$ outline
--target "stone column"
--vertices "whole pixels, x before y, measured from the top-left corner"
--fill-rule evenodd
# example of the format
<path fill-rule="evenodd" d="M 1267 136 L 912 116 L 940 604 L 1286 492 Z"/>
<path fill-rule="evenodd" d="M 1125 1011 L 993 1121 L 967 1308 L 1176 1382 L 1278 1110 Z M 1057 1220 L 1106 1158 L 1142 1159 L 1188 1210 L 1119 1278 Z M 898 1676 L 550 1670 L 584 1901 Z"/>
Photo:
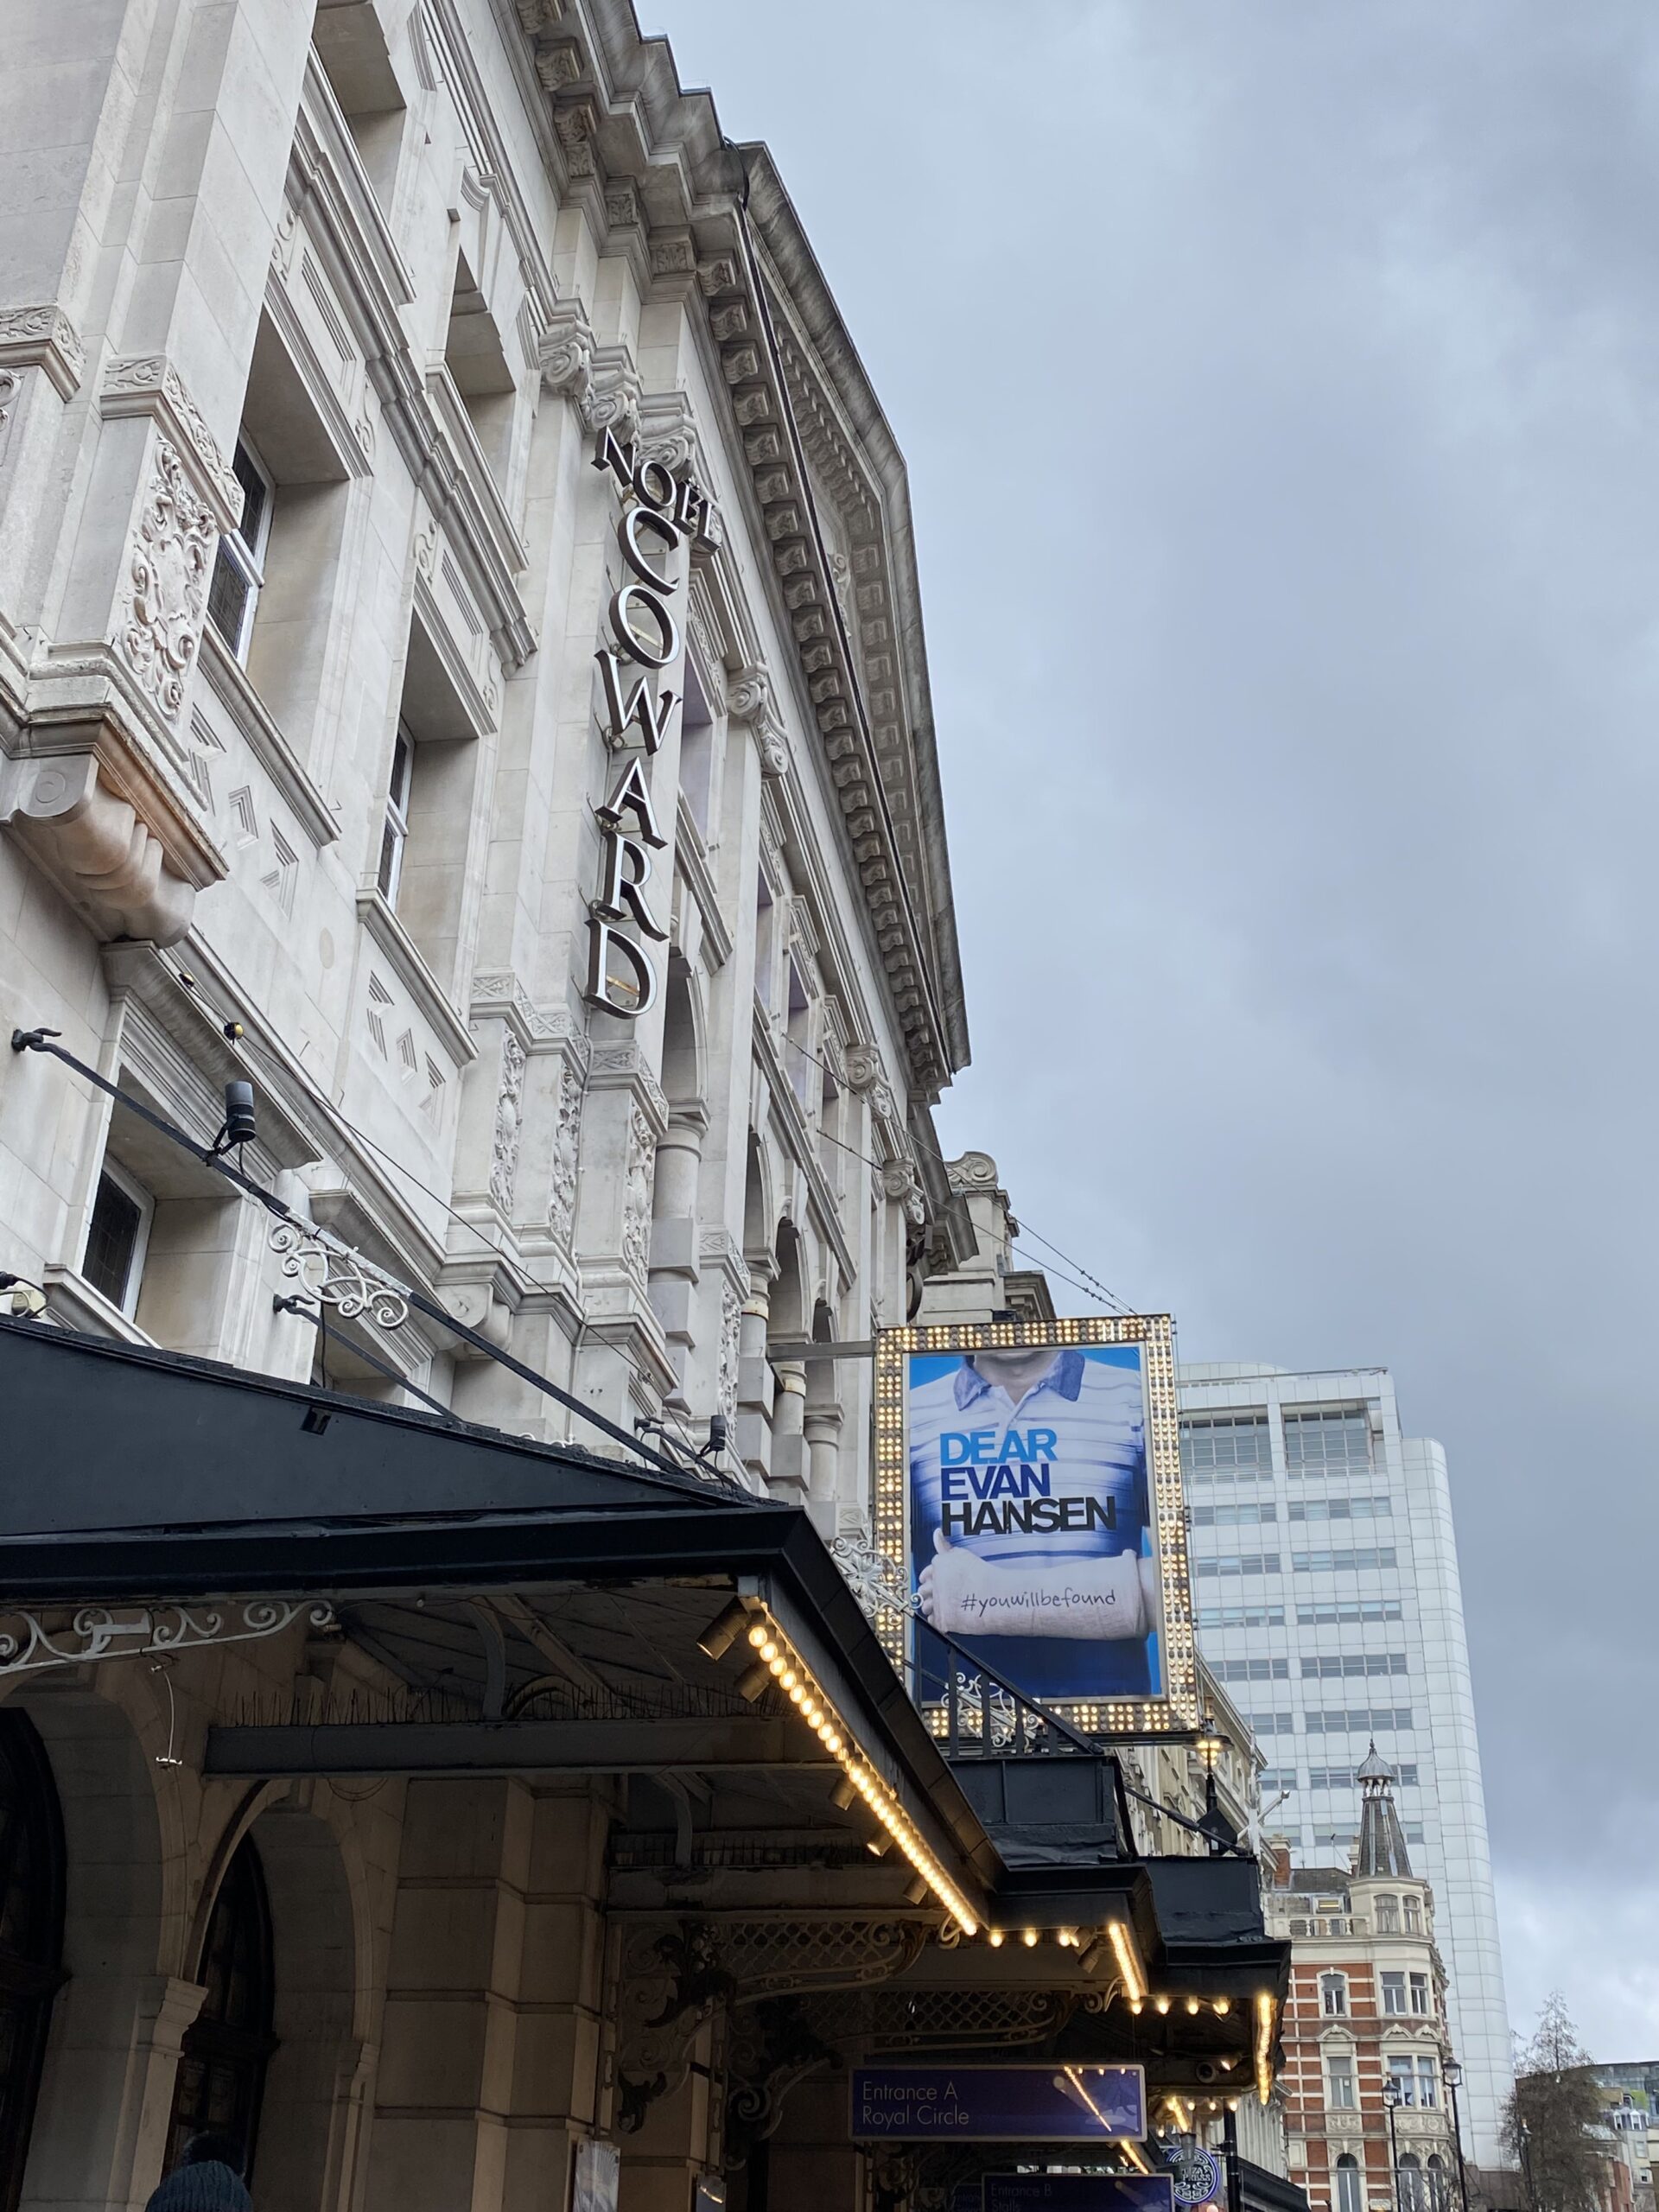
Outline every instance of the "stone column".
<path fill-rule="evenodd" d="M 766 1355 L 770 1304 L 767 1292 L 776 1265 L 765 1255 L 747 1260 L 753 1287 L 740 1308 L 735 1446 L 737 1452 L 760 1485 L 765 1484 L 770 1463 L 773 1395 L 772 1373 Z"/>
<path fill-rule="evenodd" d="M 769 1484 L 772 1492 L 794 1503 L 804 1503 L 809 1490 L 807 1445 L 805 1432 L 806 1370 L 804 1362 L 773 1362 L 777 1389 L 772 1408 Z"/>
<path fill-rule="evenodd" d="M 677 1382 L 671 1395 L 680 1408 L 706 1414 L 713 1408 L 689 1407 L 686 1393 L 688 1357 L 696 1342 L 696 1291 L 700 1278 L 699 1189 L 702 1140 L 709 1122 L 705 1108 L 696 1102 L 671 1107 L 668 1125 L 656 1149 L 648 1279 L 651 1303 L 664 1332 Z"/>
<path fill-rule="evenodd" d="M 827 1538 L 836 1534 L 840 1473 L 840 1445 L 844 1416 L 839 1403 L 814 1404 L 809 1396 L 805 1408 L 804 1427 L 808 1459 L 810 1503 L 815 1523 Z"/>

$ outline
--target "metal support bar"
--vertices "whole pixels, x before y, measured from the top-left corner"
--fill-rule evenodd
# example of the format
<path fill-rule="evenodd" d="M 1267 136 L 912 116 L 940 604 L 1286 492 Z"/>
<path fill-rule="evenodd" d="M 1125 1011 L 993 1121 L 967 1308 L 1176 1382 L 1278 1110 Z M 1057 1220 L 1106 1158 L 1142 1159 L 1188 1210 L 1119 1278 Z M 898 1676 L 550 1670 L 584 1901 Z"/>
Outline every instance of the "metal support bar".
<path fill-rule="evenodd" d="M 203 1772 L 219 1776 L 257 1777 L 524 1772 L 696 1774 L 721 1771 L 835 1770 L 836 1763 L 780 1718 L 744 1716 L 709 1720 L 675 1719 L 529 1721 L 391 1722 L 213 1726 L 208 1732 Z"/>

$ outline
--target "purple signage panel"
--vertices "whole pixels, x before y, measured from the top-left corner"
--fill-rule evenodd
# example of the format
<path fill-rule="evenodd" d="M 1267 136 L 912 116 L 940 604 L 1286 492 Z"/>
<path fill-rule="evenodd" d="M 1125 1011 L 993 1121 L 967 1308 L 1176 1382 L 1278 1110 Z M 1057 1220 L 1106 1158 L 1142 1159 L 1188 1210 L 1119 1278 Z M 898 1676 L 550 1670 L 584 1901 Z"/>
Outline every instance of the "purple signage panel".
<path fill-rule="evenodd" d="M 1081 2142 L 1143 2139 L 1147 2132 L 1145 2075 L 1141 2067 L 1049 2064 L 1020 2066 L 874 2065 L 853 2069 L 851 2134 L 860 2139 Z M 1170 2212 L 1166 2183 L 1160 2212 Z"/>
<path fill-rule="evenodd" d="M 1167 2175 L 1096 2175 L 1023 2173 L 987 2175 L 983 2180 L 983 2212 L 1173 2212 L 1172 2182 Z"/>

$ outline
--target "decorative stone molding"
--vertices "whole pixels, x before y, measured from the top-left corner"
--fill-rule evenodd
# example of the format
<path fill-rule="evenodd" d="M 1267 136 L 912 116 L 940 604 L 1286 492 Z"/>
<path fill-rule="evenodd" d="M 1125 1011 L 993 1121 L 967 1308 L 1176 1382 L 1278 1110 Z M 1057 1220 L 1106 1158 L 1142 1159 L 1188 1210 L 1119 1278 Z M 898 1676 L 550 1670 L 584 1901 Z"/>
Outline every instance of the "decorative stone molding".
<path fill-rule="evenodd" d="M 764 775 L 775 780 L 787 774 L 790 755 L 784 741 L 784 727 L 770 674 L 762 663 L 747 665 L 728 685 L 728 710 L 733 719 L 748 723 L 753 731 Z"/>
<path fill-rule="evenodd" d="M 899 1160 L 887 1164 L 880 1171 L 880 1185 L 887 1198 L 902 1204 L 906 1218 L 913 1227 L 919 1229 L 925 1225 L 926 1218 L 925 1199 L 915 1167 L 908 1160 Z"/>
<path fill-rule="evenodd" d="M 582 81 L 588 73 L 586 60 L 579 40 L 565 36 L 537 43 L 535 54 L 535 67 L 543 87 L 551 94 L 559 94 Z"/>
<path fill-rule="evenodd" d="M 504 1029 L 489 1186 L 491 1198 L 505 1216 L 511 1214 L 522 1122 L 522 1095 L 526 1061 L 525 1049 L 511 1027 Z"/>
<path fill-rule="evenodd" d="M 588 1081 L 594 1090 L 631 1089 L 651 1123 L 654 1135 L 665 1130 L 670 1116 L 669 1104 L 658 1078 L 636 1044 L 626 1043 L 599 1046 L 592 1050 Z"/>
<path fill-rule="evenodd" d="M 115 786 L 96 750 L 18 760 L 0 768 L 0 823 L 19 834 L 73 899 L 107 938 L 127 937 L 169 946 L 182 938 L 191 925 L 196 891 L 226 870 L 200 865 L 201 855 L 158 828 L 146 803 L 160 794 L 135 776 L 130 798 Z M 173 827 L 177 810 L 169 804 L 154 810 Z"/>
<path fill-rule="evenodd" d="M 154 419 L 178 452 L 202 498 L 213 508 L 219 529 L 231 530 L 239 522 L 244 501 L 243 488 L 182 379 L 164 354 L 116 359 L 107 367 L 99 397 L 99 412 L 107 420 L 143 416 Z"/>
<path fill-rule="evenodd" d="M 625 1269 L 643 1287 L 648 1272 L 653 1168 L 658 1135 L 637 1102 L 630 1113 L 620 1254 Z"/>
<path fill-rule="evenodd" d="M 75 327 L 60 308 L 53 304 L 0 310 L 0 366 L 19 369 L 39 366 L 63 400 L 69 400 L 78 389 L 86 366 L 84 347 Z"/>
<path fill-rule="evenodd" d="M 118 602 L 113 643 L 165 720 L 175 723 L 185 702 L 186 682 L 196 658 L 219 531 L 213 512 L 194 491 L 181 457 L 166 438 L 157 440 L 151 474 Z"/>
<path fill-rule="evenodd" d="M 539 361 L 542 380 L 549 391 L 580 404 L 585 399 L 591 384 L 596 340 L 581 301 L 571 299 L 556 303 L 539 343 Z"/>
<path fill-rule="evenodd" d="M 717 1408 L 731 1426 L 736 1420 L 741 1319 L 741 1301 L 733 1284 L 728 1279 L 721 1285 L 721 1319 L 715 1393 Z"/>
<path fill-rule="evenodd" d="M 563 1029 L 558 1019 L 537 1010 L 519 979 L 510 972 L 476 973 L 473 983 L 468 1018 L 474 1023 L 490 1017 L 505 1017 L 518 1031 L 521 1043 L 531 1051 L 556 1041 L 568 1033 L 568 1024 Z"/>
<path fill-rule="evenodd" d="M 588 387 L 580 404 L 584 426 L 592 433 L 609 429 L 626 437 L 636 433 L 642 384 L 630 349 L 625 344 L 595 348 Z"/>
<path fill-rule="evenodd" d="M 574 1230 L 583 1085 L 580 1067 L 568 1057 L 561 1065 L 547 1224 L 554 1236 L 568 1249 L 571 1245 Z"/>
<path fill-rule="evenodd" d="M 958 1158 L 945 1163 L 950 1189 L 963 1193 L 995 1190 L 998 1185 L 999 1173 L 995 1161 L 988 1154 L 970 1150 Z"/>
<path fill-rule="evenodd" d="M 518 0 L 518 12 L 523 29 L 531 39 L 544 35 L 555 29 L 563 18 L 563 0 Z"/>
<path fill-rule="evenodd" d="M 644 219 L 638 188 L 629 178 L 615 178 L 607 182 L 605 188 L 605 214 L 607 226 L 615 228 L 643 229 Z"/>
<path fill-rule="evenodd" d="M 554 128 L 564 156 L 568 175 L 572 181 L 596 177 L 600 172 L 594 142 L 599 118 L 596 103 L 586 97 L 561 100 L 554 108 Z"/>
<path fill-rule="evenodd" d="M 848 1047 L 845 1058 L 847 1081 L 853 1091 L 866 1097 L 874 1118 L 896 1130 L 900 1123 L 895 1096 L 878 1049 L 871 1044 L 859 1044 Z"/>

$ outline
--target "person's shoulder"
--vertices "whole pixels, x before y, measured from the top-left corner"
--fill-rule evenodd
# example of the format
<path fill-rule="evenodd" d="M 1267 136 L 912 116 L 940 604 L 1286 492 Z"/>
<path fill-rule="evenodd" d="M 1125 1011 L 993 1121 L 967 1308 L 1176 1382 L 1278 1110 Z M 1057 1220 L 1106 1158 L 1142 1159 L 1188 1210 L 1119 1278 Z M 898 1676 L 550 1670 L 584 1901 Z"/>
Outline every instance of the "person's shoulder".
<path fill-rule="evenodd" d="M 909 1394 L 909 1405 L 912 1418 L 917 1414 L 955 1414 L 958 1410 L 956 1396 L 956 1384 L 962 1368 L 958 1365 L 925 1382 L 911 1388 Z"/>
<path fill-rule="evenodd" d="M 1083 1373 L 1084 1390 L 1095 1395 L 1116 1395 L 1133 1400 L 1138 1408 L 1143 1397 L 1141 1379 L 1138 1370 L 1103 1361 L 1084 1359 Z"/>

